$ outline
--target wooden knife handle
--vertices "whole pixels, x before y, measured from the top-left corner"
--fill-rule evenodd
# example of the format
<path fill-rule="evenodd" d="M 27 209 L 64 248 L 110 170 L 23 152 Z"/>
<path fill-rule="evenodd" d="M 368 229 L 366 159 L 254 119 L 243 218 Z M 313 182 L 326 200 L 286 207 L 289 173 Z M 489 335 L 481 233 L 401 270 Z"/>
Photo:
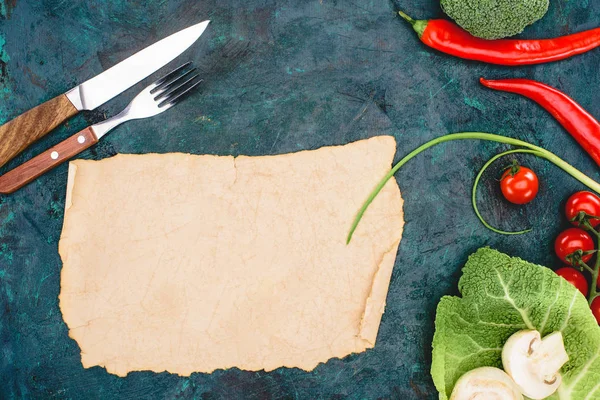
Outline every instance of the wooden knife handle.
<path fill-rule="evenodd" d="M 0 167 L 6 163 L 22 151 L 31 144 L 36 141 L 55 128 L 65 120 L 75 115 L 78 111 L 64 94 L 62 94 L 22 114 L 0 127 Z"/>
<path fill-rule="evenodd" d="M 12 193 L 29 183 L 51 169 L 55 167 L 98 142 L 96 136 L 91 127 L 88 127 L 51 148 L 1 176 L 0 177 L 0 193 L 7 194 Z"/>

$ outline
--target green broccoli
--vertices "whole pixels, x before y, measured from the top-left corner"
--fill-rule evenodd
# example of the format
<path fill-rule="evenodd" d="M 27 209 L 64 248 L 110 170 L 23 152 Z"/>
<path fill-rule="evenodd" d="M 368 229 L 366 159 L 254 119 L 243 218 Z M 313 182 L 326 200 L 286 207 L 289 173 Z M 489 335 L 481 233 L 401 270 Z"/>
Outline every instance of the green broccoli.
<path fill-rule="evenodd" d="M 445 13 L 457 22 L 456 23 L 473 35 L 485 39 L 499 39 L 515 35 L 522 32 L 525 28 L 543 17 L 547 12 L 549 5 L 549 0 L 441 0 L 441 5 Z"/>

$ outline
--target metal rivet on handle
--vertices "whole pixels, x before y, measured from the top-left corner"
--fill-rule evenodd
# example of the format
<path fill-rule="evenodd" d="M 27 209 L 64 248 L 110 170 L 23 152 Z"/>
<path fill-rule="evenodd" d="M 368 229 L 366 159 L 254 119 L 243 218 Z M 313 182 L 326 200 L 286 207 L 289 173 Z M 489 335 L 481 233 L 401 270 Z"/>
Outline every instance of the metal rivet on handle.
<path fill-rule="evenodd" d="M 78 143 L 83 144 L 85 141 L 86 140 L 84 136 L 83 135 L 79 135 L 77 139 Z"/>
<path fill-rule="evenodd" d="M 54 160 L 55 160 L 59 157 L 59 153 L 57 151 L 53 151 L 51 154 L 51 158 Z"/>

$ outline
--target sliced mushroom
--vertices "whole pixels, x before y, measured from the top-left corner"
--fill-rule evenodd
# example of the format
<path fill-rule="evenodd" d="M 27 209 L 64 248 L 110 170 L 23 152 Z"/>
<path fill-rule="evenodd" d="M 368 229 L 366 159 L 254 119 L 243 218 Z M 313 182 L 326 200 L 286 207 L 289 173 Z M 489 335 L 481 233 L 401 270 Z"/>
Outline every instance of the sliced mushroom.
<path fill-rule="evenodd" d="M 463 375 L 456 383 L 451 395 L 450 400 L 523 400 L 523 397 L 518 387 L 515 383 L 505 372 L 500 369 L 491 367 L 482 367 L 470 371 Z"/>
<path fill-rule="evenodd" d="M 559 371 L 569 358 L 565 350 L 561 332 L 555 332 L 542 339 L 540 333 L 535 330 L 523 330 L 512 335 L 504 345 L 502 353 L 503 368 L 518 386 L 524 395 L 534 400 L 541 400 L 553 394 L 563 381 Z"/>

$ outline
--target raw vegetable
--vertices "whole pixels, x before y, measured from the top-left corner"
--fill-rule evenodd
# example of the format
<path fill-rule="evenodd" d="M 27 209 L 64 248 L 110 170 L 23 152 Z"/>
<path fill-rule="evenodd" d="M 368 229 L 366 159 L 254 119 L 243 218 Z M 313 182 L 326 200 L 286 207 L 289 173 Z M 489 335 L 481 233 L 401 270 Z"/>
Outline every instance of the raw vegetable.
<path fill-rule="evenodd" d="M 504 369 L 517 385 L 523 395 L 535 400 L 544 399 L 555 393 L 562 382 L 560 371 L 562 367 L 569 359 L 568 355 L 565 350 L 561 332 L 555 332 L 542 339 L 540 333 L 536 330 L 522 330 L 512 335 L 504 345 L 502 352 L 502 361 Z"/>
<path fill-rule="evenodd" d="M 592 258 L 594 249 L 595 248 L 593 240 L 589 233 L 579 228 L 569 228 L 559 234 L 555 241 L 555 253 L 562 261 L 571 265 L 579 266 L 580 261 L 587 262 Z"/>
<path fill-rule="evenodd" d="M 575 266 L 579 268 L 583 271 L 585 268 L 591 275 L 591 285 L 588 297 L 588 301 L 590 306 L 597 302 L 600 296 L 597 287 L 600 282 L 600 256 L 597 256 L 593 268 L 587 264 L 593 253 L 597 252 L 597 247 L 595 247 L 593 241 L 591 246 L 592 250 L 587 250 L 590 246 L 587 238 L 585 238 L 579 232 L 578 234 L 581 238 L 582 243 L 578 246 L 573 247 L 580 247 L 575 251 L 565 257 Z M 580 226 L 588 232 L 583 231 L 589 237 L 588 231 L 596 237 L 596 242 L 600 247 L 600 232 L 591 223 L 596 217 L 585 214 L 583 215 L 579 214 L 578 221 Z M 582 231 L 580 228 L 571 228 L 566 231 L 578 230 L 576 231 Z M 562 250 L 566 253 L 568 249 Z M 558 243 L 559 238 L 557 238 Z"/>
<path fill-rule="evenodd" d="M 588 296 L 588 283 L 584 275 L 579 271 L 573 268 L 569 267 L 564 267 L 555 271 L 557 275 L 558 275 L 577 288 L 584 296 Z"/>
<path fill-rule="evenodd" d="M 488 80 L 481 78 L 480 80 L 483 85 L 489 88 L 502 91 L 520 94 L 533 100 L 552 114 L 583 148 L 585 149 L 598 165 L 600 165 L 600 123 L 588 112 L 571 98 L 557 89 L 536 81 L 524 79 Z M 600 28 L 598 34 L 600 40 Z"/>
<path fill-rule="evenodd" d="M 437 308 L 433 346 L 431 375 L 442 400 L 448 399 L 458 379 L 467 372 L 480 367 L 502 367 L 502 349 L 507 340 L 515 333 L 524 329 L 537 330 L 543 337 L 554 332 L 561 332 L 569 359 L 562 369 L 562 384 L 550 399 L 590 400 L 600 398 L 600 329 L 585 299 L 578 290 L 547 268 L 514 258 L 488 248 L 483 248 L 470 256 L 458 285 L 462 297 L 446 296 L 442 298 Z"/>
<path fill-rule="evenodd" d="M 350 243 L 354 232 L 357 228 L 366 210 L 386 184 L 403 165 L 422 152 L 438 144 L 451 141 L 471 139 L 478 140 L 484 140 L 512 145 L 526 148 L 526 150 L 514 150 L 503 153 L 491 159 L 484 167 L 476 179 L 473 188 L 473 193 L 472 198 L 475 211 L 479 218 L 485 226 L 497 232 L 503 232 L 494 229 L 482 218 L 475 204 L 476 191 L 480 176 L 485 168 L 498 157 L 507 154 L 519 152 L 532 154 L 545 159 L 562 169 L 574 178 L 596 192 L 600 193 L 600 185 L 595 181 L 584 174 L 552 153 L 542 148 L 520 140 L 493 134 L 478 132 L 467 132 L 446 135 L 427 142 L 411 152 L 398 162 L 382 179 L 372 191 L 364 203 L 358 211 L 352 224 L 347 239 L 347 243 Z M 523 233 L 523 231 L 514 233 Z"/>
<path fill-rule="evenodd" d="M 593 227 L 600 225 L 600 198 L 593 193 L 586 191 L 581 191 L 572 195 L 567 201 L 565 209 L 566 216 L 572 224 L 579 226 L 583 221 L 583 219 L 587 217 L 587 222 Z"/>
<path fill-rule="evenodd" d="M 555 245 L 555 249 L 558 255 L 582 271 L 585 270 L 589 272 L 591 276 L 591 285 L 588 297 L 588 302 L 594 311 L 594 315 L 598 316 L 598 310 L 600 294 L 598 291 L 598 284 L 600 284 L 600 256 L 596 257 L 594 267 L 590 267 L 587 263 L 592 256 L 600 246 L 600 232 L 596 227 L 592 226 L 597 217 L 586 213 L 585 211 L 576 211 L 580 208 L 576 205 L 574 210 L 570 206 L 577 202 L 571 201 L 580 197 L 583 192 L 579 192 L 572 196 L 567 203 L 567 214 L 573 211 L 577 215 L 575 219 L 581 228 L 585 229 L 587 232 L 577 228 L 571 228 L 562 233 L 556 240 Z M 596 243 L 599 247 L 595 247 L 590 235 L 591 232 L 596 239 Z"/>
<path fill-rule="evenodd" d="M 491 41 L 475 37 L 452 22 L 443 19 L 429 20 L 415 20 L 400 11 L 399 15 L 411 24 L 423 43 L 439 51 L 461 58 L 508 66 L 514 66 L 538 64 L 560 60 L 584 53 L 600 46 L 600 27 L 591 30 L 553 39 L 535 40 L 503 39 Z"/>
<path fill-rule="evenodd" d="M 537 195 L 539 188 L 539 181 L 537 175 L 529 168 L 520 166 L 515 159 L 512 166 L 507 169 L 503 174 L 500 181 L 501 191 L 503 195 L 509 202 L 520 205 L 526 204 L 534 200 Z"/>
<path fill-rule="evenodd" d="M 528 26 L 542 18 L 548 10 L 550 0 L 441 0 L 441 6 L 445 13 L 453 19 L 459 25 L 474 36 L 486 39 L 499 39 L 519 34 Z"/>
<path fill-rule="evenodd" d="M 463 375 L 457 382 L 452 392 L 450 400 L 496 399 L 501 400 L 523 400 L 523 397 L 516 384 L 505 372 L 498 368 L 488 367 L 482 367 L 470 371 Z"/>
<path fill-rule="evenodd" d="M 539 156 L 539 152 L 534 150 L 526 150 L 519 149 L 508 151 L 498 154 L 487 161 L 478 173 L 475 179 L 472 191 L 472 205 L 475 212 L 477 216 L 484 226 L 489 229 L 497 233 L 507 235 L 517 235 L 527 233 L 531 231 L 531 229 L 527 229 L 513 232 L 505 231 L 495 228 L 488 224 L 482 216 L 478 209 L 476 200 L 477 196 L 477 188 L 480 180 L 483 174 L 491 164 L 495 162 L 498 159 L 507 155 L 519 153 L 531 154 L 534 155 Z"/>
<path fill-rule="evenodd" d="M 600 297 L 596 297 L 591 304 L 591 308 L 592 312 L 596 319 L 599 325 L 600 323 Z"/>

